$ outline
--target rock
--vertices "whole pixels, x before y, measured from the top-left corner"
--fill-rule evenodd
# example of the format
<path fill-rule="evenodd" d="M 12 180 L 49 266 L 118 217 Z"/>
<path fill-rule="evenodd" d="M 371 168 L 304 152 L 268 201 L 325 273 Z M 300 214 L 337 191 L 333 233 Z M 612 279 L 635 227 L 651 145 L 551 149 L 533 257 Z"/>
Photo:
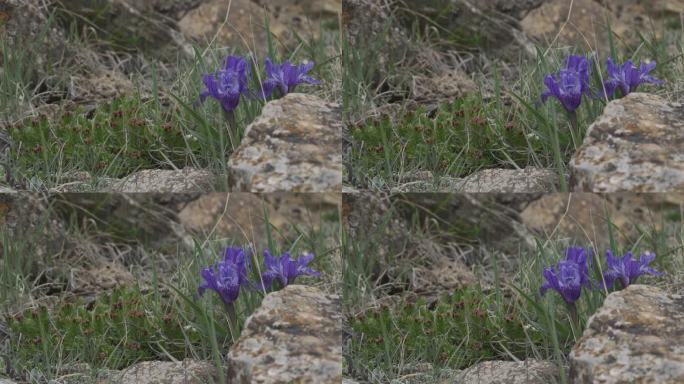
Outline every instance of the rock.
<path fill-rule="evenodd" d="M 39 194 L 23 192 L 21 193 L 12 193 L 0 194 L 0 224 L 8 236 L 21 239 L 28 247 L 22 251 L 30 251 L 40 263 L 46 259 L 62 248 L 65 242 L 66 230 L 64 223 L 48 209 L 50 201 Z"/>
<path fill-rule="evenodd" d="M 419 103 L 437 106 L 446 102 L 451 102 L 455 99 L 461 98 L 468 94 L 477 91 L 477 85 L 463 71 L 458 68 L 452 68 L 444 73 L 432 76 L 418 75 L 413 76 L 411 84 L 411 99 Z"/>
<path fill-rule="evenodd" d="M 176 20 L 180 20 L 184 16 L 193 9 L 197 8 L 201 4 L 206 0 L 147 0 L 144 5 L 153 10 Z"/>
<path fill-rule="evenodd" d="M 612 203 L 599 195 L 586 193 L 557 193 L 545 195 L 528 205 L 520 214 L 523 224 L 529 229 L 544 237 L 553 235 L 557 238 L 568 240 L 571 245 L 585 246 L 593 243 L 601 253 L 610 246 L 610 241 L 608 229 L 608 219 L 614 225 L 613 232 L 616 240 L 621 243 L 634 240 L 638 234 L 634 226 L 635 220 L 618 211 Z"/>
<path fill-rule="evenodd" d="M 260 192 L 290 191 L 295 192 L 340 192 L 342 182 L 342 158 L 341 149 L 343 125 L 340 105 L 328 103 L 316 96 L 303 94 L 289 94 L 281 99 L 269 102 L 264 108 L 260 116 L 246 128 L 243 140 L 228 162 L 229 185 L 233 191 Z"/>
<path fill-rule="evenodd" d="M 596 47 L 592 45 L 597 41 L 604 41 L 607 35 L 607 25 L 605 19 L 607 17 L 614 32 L 623 35 L 628 29 L 627 25 L 619 20 L 611 11 L 595 0 L 575 0 L 571 2 L 564 0 L 549 0 L 530 12 L 520 22 L 523 32 L 540 43 L 550 43 L 558 35 L 556 44 L 560 46 L 573 46 L 585 51 L 595 51 Z M 603 52 L 608 49 L 607 44 L 602 44 Z M 593 46 L 587 46 L 587 41 Z M 568 25 L 564 24 L 568 19 Z"/>
<path fill-rule="evenodd" d="M 283 289 L 267 295 L 260 306 L 247 320 L 240 337 L 231 349 L 227 357 L 228 373 L 228 383 L 333 383 L 342 381 L 342 317 L 339 296 L 325 294 L 315 287 L 299 285 L 290 285 Z"/>
<path fill-rule="evenodd" d="M 121 72 L 117 70 L 110 69 L 101 64 L 96 59 L 91 59 L 87 70 L 80 73 L 74 73 L 69 75 L 70 81 L 67 92 L 68 99 L 78 102 L 83 102 L 92 104 L 94 100 L 110 100 L 134 93 L 135 87 L 130 79 Z M 94 53 L 87 50 L 81 50 L 78 56 L 91 55 Z"/>
<path fill-rule="evenodd" d="M 672 192 L 684 189 L 684 105 L 677 103 L 671 103 L 657 95 L 641 93 L 631 93 L 626 97 L 609 103 L 602 114 L 589 128 L 583 143 L 570 161 L 570 187 L 572 191 L 603 192 L 631 191 L 636 192 Z"/>
<path fill-rule="evenodd" d="M 216 381 L 216 369 L 214 365 L 210 363 L 187 359 L 180 362 L 151 361 L 138 363 L 114 375 L 108 379 L 107 383 L 120 384 L 136 383 L 137 384 L 202 384 Z"/>
<path fill-rule="evenodd" d="M 555 170 L 532 167 L 521 169 L 484 169 L 463 178 L 442 177 L 437 182 L 429 180 L 434 177 L 430 174 L 413 175 L 406 183 L 392 189 L 392 192 L 436 192 L 491 193 L 547 193 L 557 191 L 559 182 L 558 174 Z"/>
<path fill-rule="evenodd" d="M 60 56 L 65 48 L 65 39 L 64 32 L 54 24 L 47 28 L 48 13 L 42 0 L 5 0 L 0 5 L 0 35 L 7 45 L 14 48 L 20 47 L 27 48 L 32 44 L 40 44 L 41 49 L 34 52 L 24 52 L 31 55 L 25 59 L 31 59 L 31 69 L 40 71 L 37 75 L 46 74 L 54 60 Z"/>
<path fill-rule="evenodd" d="M 513 209 L 497 202 L 496 194 L 452 193 L 448 194 L 438 193 L 407 194 L 403 199 L 397 199 L 395 206 L 408 220 L 417 220 L 421 222 L 429 217 L 439 217 L 442 223 L 452 228 L 464 228 L 463 233 L 459 234 L 459 241 L 464 244 L 469 243 L 480 246 L 485 246 L 491 250 L 497 250 L 510 254 L 518 254 L 522 248 L 535 249 L 534 237 L 522 223 L 518 213 Z M 420 213 L 415 217 L 415 205 L 430 213 L 426 216 Z"/>
<path fill-rule="evenodd" d="M 181 170 L 162 170 L 156 169 L 139 171 L 116 182 L 110 187 L 113 192 L 136 193 L 154 192 L 157 193 L 179 193 L 211 191 L 216 177 L 209 171 L 188 167 Z"/>
<path fill-rule="evenodd" d="M 521 19 L 525 16 L 532 10 L 539 7 L 543 3 L 549 0 L 494 0 L 494 8 L 500 12 L 513 16 L 517 19 Z"/>
<path fill-rule="evenodd" d="M 268 30 L 274 37 L 275 44 L 282 44 L 289 45 L 296 43 L 295 32 L 302 36 L 320 36 L 320 24 L 326 17 L 335 21 L 341 11 L 339 0 L 302 0 L 278 1 L 276 6 L 274 2 L 259 0 L 208 0 L 189 12 L 178 22 L 181 32 L 187 36 L 201 43 L 206 43 L 215 39 L 216 43 L 220 46 L 235 47 L 242 51 L 248 51 L 256 52 L 260 58 L 267 52 L 267 30 L 264 20 L 268 18 Z"/>
<path fill-rule="evenodd" d="M 553 362 L 532 359 L 521 361 L 486 361 L 479 363 L 464 370 L 458 375 L 460 379 L 456 382 L 464 384 L 543 384 L 559 381 L 559 369 Z"/>
<path fill-rule="evenodd" d="M 179 240 L 185 239 L 187 234 L 178 220 L 174 205 L 180 199 L 186 199 L 190 201 L 197 197 L 192 194 L 152 194 L 140 193 L 136 194 L 120 193 L 66 193 L 51 196 L 50 203 L 55 212 L 65 221 L 74 221 L 80 223 L 87 219 L 101 231 L 117 238 L 121 241 L 138 242 L 159 246 L 164 243 L 170 243 L 177 247 Z M 167 199 L 172 199 L 172 203 L 167 203 Z"/>
<path fill-rule="evenodd" d="M 142 51 L 168 62 L 176 63 L 179 54 L 191 57 L 193 53 L 191 45 L 187 43 L 183 34 L 175 29 L 175 24 L 144 7 L 133 6 L 134 3 L 127 0 L 61 0 L 56 6 L 62 11 L 60 15 L 70 22 L 80 23 L 89 26 L 94 25 L 97 32 L 101 34 L 102 41 L 108 42 L 112 48 Z"/>
<path fill-rule="evenodd" d="M 1 378 L 0 379 L 0 384 L 18 384 L 14 381 L 9 379 Z"/>
<path fill-rule="evenodd" d="M 632 285 L 625 289 L 608 295 L 602 306 L 589 320 L 582 336 L 570 353 L 570 381 L 577 384 L 590 383 L 645 383 L 672 384 L 684 382 L 684 295 L 670 294 L 657 287 L 642 285 Z"/>
<path fill-rule="evenodd" d="M 552 192 L 556 191 L 559 183 L 558 172 L 550 169 L 544 169 L 533 167 L 528 167 L 523 169 L 488 169 L 480 171 L 466 177 L 461 182 L 460 188 L 455 190 L 468 193 L 521 193 Z"/>
<path fill-rule="evenodd" d="M 279 213 L 259 195 L 246 193 L 212 193 L 203 195 L 187 205 L 178 214 L 179 221 L 190 233 L 201 234 L 213 233 L 218 238 L 228 238 L 246 243 L 254 241 L 257 249 L 262 249 L 267 246 L 266 225 L 264 221 L 264 209 L 268 214 L 269 221 L 277 231 L 281 231 L 286 235 L 291 234 L 289 226 L 288 218 Z"/>

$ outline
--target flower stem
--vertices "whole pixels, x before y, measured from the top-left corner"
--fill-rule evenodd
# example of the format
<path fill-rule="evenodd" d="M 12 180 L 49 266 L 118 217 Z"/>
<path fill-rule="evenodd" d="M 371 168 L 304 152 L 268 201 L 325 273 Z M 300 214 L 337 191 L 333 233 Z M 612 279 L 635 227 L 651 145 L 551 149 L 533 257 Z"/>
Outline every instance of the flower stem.
<path fill-rule="evenodd" d="M 550 130 L 552 130 L 551 134 L 551 138 L 553 147 L 554 160 L 558 171 L 560 184 L 560 188 L 561 192 L 567 192 L 568 189 L 565 178 L 565 169 L 561 153 L 558 129 L 554 129 L 554 128 L 551 124 L 547 124 Z"/>
<path fill-rule="evenodd" d="M 237 334 L 237 316 L 235 308 L 233 303 L 224 303 L 224 306 L 228 315 L 229 319 L 229 326 L 231 334 L 231 338 L 232 337 L 234 341 L 235 339 L 234 335 Z"/>
<path fill-rule="evenodd" d="M 578 145 L 578 144 L 576 140 L 579 136 L 579 126 L 576 111 L 571 111 L 573 112 L 568 112 L 568 119 L 570 123 L 571 129 L 570 134 L 571 132 L 571 137 L 573 141 L 574 148 L 577 149 Z"/>
<path fill-rule="evenodd" d="M 225 116 L 228 122 L 228 132 L 232 150 L 235 150 L 236 144 L 235 140 L 237 137 L 238 129 L 235 117 L 234 111 L 224 111 Z"/>
<path fill-rule="evenodd" d="M 575 335 L 579 330 L 579 319 L 576 306 L 575 303 L 567 303 L 568 311 L 570 316 L 571 322 L 571 326 L 573 330 L 573 334 Z"/>

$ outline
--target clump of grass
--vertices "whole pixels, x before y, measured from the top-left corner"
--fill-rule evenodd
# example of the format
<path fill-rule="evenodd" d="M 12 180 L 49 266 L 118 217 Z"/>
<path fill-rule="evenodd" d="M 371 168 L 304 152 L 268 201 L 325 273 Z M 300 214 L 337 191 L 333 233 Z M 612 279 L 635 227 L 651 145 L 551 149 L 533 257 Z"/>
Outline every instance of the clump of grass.
<path fill-rule="evenodd" d="M 420 171 L 429 171 L 435 176 L 463 177 L 483 168 L 517 165 L 523 166 L 529 162 L 527 151 L 529 145 L 523 129 L 513 121 L 492 113 L 490 106 L 484 105 L 477 97 L 468 97 L 444 104 L 430 113 L 423 107 L 403 115 L 395 122 L 388 118 L 355 128 L 352 132 L 354 143 L 350 157 L 354 175 L 350 178 L 360 184 L 365 184 L 368 180 L 379 179 L 385 180 L 390 185 L 399 184 L 403 181 L 410 181 L 411 174 Z"/>
<path fill-rule="evenodd" d="M 51 122 L 44 116 L 23 121 L 9 127 L 11 138 L 18 144 L 11 154 L 17 160 L 16 164 L 19 169 L 31 171 L 31 176 L 58 183 L 60 175 L 71 170 L 87 171 L 93 176 L 122 177 L 140 169 L 177 167 L 182 168 L 190 159 L 188 153 L 198 152 L 200 148 L 196 140 L 186 138 L 183 131 L 170 116 L 157 118 L 157 114 L 151 113 L 151 106 L 136 98 L 125 98 L 116 100 L 89 113 L 80 108 L 72 112 L 66 112 Z"/>
<path fill-rule="evenodd" d="M 9 318 L 9 329 L 14 336 L 10 342 L 10 347 L 16 351 L 15 369 L 19 372 L 25 372 L 36 366 L 49 366 L 59 359 L 63 362 L 75 361 L 88 363 L 94 369 L 105 367 L 112 369 L 121 369 L 141 360 L 148 360 L 172 357 L 182 360 L 189 351 L 202 345 L 202 335 L 195 329 L 187 327 L 183 317 L 173 305 L 160 303 L 153 294 L 143 294 L 137 287 L 118 290 L 99 298 L 94 302 L 86 304 L 81 300 L 71 303 L 63 303 L 49 311 L 45 308 L 34 308 Z M 226 338 L 225 329 L 222 338 Z"/>
<path fill-rule="evenodd" d="M 521 303 L 515 300 L 499 301 L 494 294 L 486 294 L 478 287 L 469 287 L 439 298 L 436 302 L 429 303 L 420 298 L 415 304 L 403 302 L 396 308 L 378 310 L 358 315 L 349 322 L 353 331 L 349 353 L 355 356 L 353 370 L 362 370 L 366 367 L 375 367 L 384 371 L 395 371 L 406 365 L 420 361 L 430 361 L 435 369 L 447 368 L 462 369 L 482 360 L 518 358 L 523 359 L 534 351 L 529 342 L 540 342 L 542 335 L 537 329 L 527 329 L 521 311 Z"/>

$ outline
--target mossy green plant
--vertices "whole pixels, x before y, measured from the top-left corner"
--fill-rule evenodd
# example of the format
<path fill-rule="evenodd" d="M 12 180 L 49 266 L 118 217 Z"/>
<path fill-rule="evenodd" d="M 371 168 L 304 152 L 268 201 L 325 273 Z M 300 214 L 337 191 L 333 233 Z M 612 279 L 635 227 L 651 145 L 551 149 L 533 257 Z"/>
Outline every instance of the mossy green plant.
<path fill-rule="evenodd" d="M 186 138 L 181 128 L 171 119 L 150 111 L 140 99 L 134 97 L 117 99 L 90 112 L 78 107 L 73 111 L 65 111 L 55 119 L 50 120 L 44 116 L 23 121 L 9 127 L 10 136 L 17 144 L 13 150 L 12 156 L 17 160 L 17 169 L 32 169 L 32 175 L 47 178 L 56 175 L 55 166 L 65 170 L 74 170 L 87 171 L 94 176 L 121 177 L 140 169 L 175 166 L 181 168 L 186 165 L 188 148 L 198 150 L 198 144 L 190 138 Z"/>
<path fill-rule="evenodd" d="M 543 335 L 527 325 L 519 309 L 520 303 L 511 302 L 504 306 L 496 300 L 495 296 L 485 294 L 477 286 L 458 290 L 449 295 L 444 295 L 433 303 L 421 298 L 414 303 L 404 302 L 395 308 L 385 308 L 358 315 L 350 320 L 353 336 L 350 349 L 356 357 L 355 362 L 364 362 L 363 366 L 376 366 L 392 370 L 400 354 L 403 361 L 432 361 L 435 368 L 465 368 L 481 360 L 508 359 L 514 356 L 524 359 L 530 352 L 530 340 L 539 340 Z"/>
<path fill-rule="evenodd" d="M 106 367 L 112 369 L 121 369 L 139 361 L 172 357 L 182 360 L 190 348 L 201 345 L 201 334 L 192 330 L 179 314 L 176 307 L 159 303 L 152 294 L 143 294 L 138 288 L 127 288 L 114 291 L 89 303 L 79 300 L 72 303 L 62 303 L 50 310 L 43 307 L 31 309 L 8 318 L 8 325 L 12 336 L 10 342 L 16 354 L 15 369 L 21 372 L 35 366 L 51 366 L 50 362 L 56 360 L 88 363 L 93 368 Z"/>
<path fill-rule="evenodd" d="M 355 145 L 352 150 L 351 161 L 354 166 L 355 180 L 366 174 L 368 178 L 379 177 L 391 180 L 410 170 L 429 171 L 435 176 L 463 177 L 481 168 L 500 167 L 508 160 L 523 165 L 528 162 L 527 150 L 530 146 L 523 130 L 512 121 L 503 121 L 487 111 L 481 101 L 473 97 L 468 97 L 443 104 L 433 111 L 429 112 L 424 108 L 403 114 L 396 123 L 388 119 L 377 120 L 355 128 L 352 132 Z M 501 148 L 505 148 L 511 159 L 504 157 Z"/>

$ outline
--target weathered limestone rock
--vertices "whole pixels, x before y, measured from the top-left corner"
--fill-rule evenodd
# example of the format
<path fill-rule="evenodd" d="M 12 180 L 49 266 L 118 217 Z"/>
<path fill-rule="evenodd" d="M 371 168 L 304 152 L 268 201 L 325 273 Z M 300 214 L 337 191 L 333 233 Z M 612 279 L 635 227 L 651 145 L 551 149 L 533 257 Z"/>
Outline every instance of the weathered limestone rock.
<path fill-rule="evenodd" d="M 567 18 L 570 17 L 570 24 L 564 28 L 558 37 L 558 44 L 563 45 L 581 46 L 588 49 L 584 40 L 585 35 L 593 45 L 593 31 L 597 31 L 597 36 L 606 36 L 604 17 L 608 17 L 613 28 L 619 28 L 617 18 L 608 10 L 598 2 L 593 0 L 576 0 L 572 3 L 565 0 L 550 0 L 530 12 L 526 17 L 521 20 L 521 27 L 525 33 L 541 42 L 551 42 Z"/>
<path fill-rule="evenodd" d="M 335 192 L 341 190 L 342 178 L 342 156 L 341 149 L 343 125 L 340 105 L 328 103 L 316 96 L 304 94 L 289 94 L 281 99 L 270 102 L 265 106 L 260 116 L 248 126 L 241 144 L 232 155 L 228 163 L 229 183 L 233 191 L 258 192 L 292 191 L 297 192 Z"/>
<path fill-rule="evenodd" d="M 656 95 L 641 93 L 632 93 L 626 97 L 609 103 L 601 115 L 589 128 L 583 144 L 574 155 L 570 163 L 571 180 L 570 186 L 573 191 L 600 192 L 632 191 L 637 192 L 663 192 L 684 190 L 684 105 L 677 103 L 671 103 Z"/>
<path fill-rule="evenodd" d="M 269 21 L 268 31 L 275 36 L 275 44 L 295 42 L 293 31 L 297 31 L 301 36 L 320 35 L 319 29 L 320 21 L 325 18 L 335 20 L 341 11 L 340 0 L 322 0 L 286 1 L 282 0 L 277 2 L 258 0 L 208 0 L 188 12 L 178 23 L 181 31 L 187 36 L 201 43 L 205 43 L 214 40 L 221 46 L 236 47 L 243 51 L 248 50 L 256 52 L 261 55 L 267 52 L 267 29 L 264 21 L 267 16 Z"/>
<path fill-rule="evenodd" d="M 600 195 L 585 193 L 556 193 L 544 195 L 537 200 L 529 204 L 520 214 L 523 223 L 529 229 L 544 237 L 553 235 L 563 239 L 569 239 L 571 243 L 576 245 L 594 243 L 602 253 L 609 245 L 608 219 L 615 227 L 613 234 L 620 243 L 630 241 L 637 235 L 633 222 L 638 222 L 618 211 L 614 205 Z"/>
<path fill-rule="evenodd" d="M 72 17 L 72 21 L 79 22 L 87 20 L 86 24 L 91 23 L 97 26 L 97 31 L 101 33 L 103 40 L 112 43 L 112 47 L 140 50 L 171 62 L 176 62 L 179 54 L 189 56 L 193 54 L 192 48 L 186 41 L 182 33 L 175 29 L 174 23 L 165 19 L 158 14 L 127 0 L 61 0 L 57 6 L 67 11 L 61 16 Z"/>
<path fill-rule="evenodd" d="M 121 180 L 114 183 L 110 187 L 112 191 L 130 193 L 144 193 L 148 192 L 165 193 L 205 192 L 213 189 L 214 175 L 208 171 L 188 167 L 181 170 L 162 170 L 156 169 L 139 171 Z"/>
<path fill-rule="evenodd" d="M 428 171 L 410 176 L 409 181 L 397 187 L 392 188 L 392 192 L 398 193 L 403 192 L 436 192 L 493 193 L 548 193 L 558 190 L 559 181 L 558 174 L 555 170 L 532 167 L 521 169 L 484 169 L 463 178 L 454 178 L 444 177 L 435 182 L 432 173 Z"/>
<path fill-rule="evenodd" d="M 589 383 L 636 383 L 671 384 L 684 382 L 684 295 L 669 294 L 657 287 L 642 285 L 632 285 L 625 289 L 611 294 L 605 300 L 602 307 L 590 318 L 582 337 L 574 347 L 570 355 L 570 372 L 571 382 L 578 384 Z"/>
<path fill-rule="evenodd" d="M 512 361 L 485 361 L 464 370 L 460 373 L 458 383 L 467 384 L 543 384 L 559 381 L 559 369 L 553 362 L 530 359 L 528 360 L 516 362 Z"/>
<path fill-rule="evenodd" d="M 235 384 L 260 383 L 333 383 L 342 381 L 342 316 L 338 296 L 325 294 L 313 286 L 291 285 L 281 290 L 267 295 L 260 306 L 247 320 L 241 336 L 228 354 L 228 381 Z"/>
<path fill-rule="evenodd" d="M 202 384 L 216 381 L 216 367 L 209 363 L 187 359 L 180 362 L 152 361 L 138 363 L 122 371 L 118 374 L 114 374 L 107 382 L 115 384 L 126 384 L 130 383 L 143 384 Z"/>
<path fill-rule="evenodd" d="M 203 195 L 187 205 L 177 214 L 180 222 L 190 233 L 203 234 L 214 233 L 217 237 L 222 238 L 242 239 L 242 241 L 254 241 L 256 247 L 260 249 L 267 246 L 266 225 L 264 221 L 264 208 L 268 213 L 269 223 L 284 233 L 289 233 L 289 225 L 288 218 L 279 213 L 259 195 L 247 193 L 212 193 Z M 250 239 L 245 239 L 246 234 Z"/>
<path fill-rule="evenodd" d="M 140 193 L 136 194 L 120 193 L 65 193 L 51 196 L 50 202 L 52 207 L 65 221 L 72 219 L 80 221 L 86 218 L 92 219 L 97 224 L 100 231 L 111 234 L 130 241 L 139 241 L 159 245 L 167 242 L 172 243 L 185 238 L 187 234 L 178 219 L 175 205 L 181 200 L 190 201 L 197 197 L 193 194 L 162 194 Z"/>
<path fill-rule="evenodd" d="M 455 189 L 468 193 L 523 193 L 546 192 L 552 192 L 556 190 L 559 183 L 558 172 L 554 170 L 529 167 L 522 169 L 491 169 L 483 170 L 464 178 L 461 182 L 460 189 Z"/>
<path fill-rule="evenodd" d="M 18 384 L 14 381 L 9 379 L 1 378 L 0 379 L 0 384 Z"/>

